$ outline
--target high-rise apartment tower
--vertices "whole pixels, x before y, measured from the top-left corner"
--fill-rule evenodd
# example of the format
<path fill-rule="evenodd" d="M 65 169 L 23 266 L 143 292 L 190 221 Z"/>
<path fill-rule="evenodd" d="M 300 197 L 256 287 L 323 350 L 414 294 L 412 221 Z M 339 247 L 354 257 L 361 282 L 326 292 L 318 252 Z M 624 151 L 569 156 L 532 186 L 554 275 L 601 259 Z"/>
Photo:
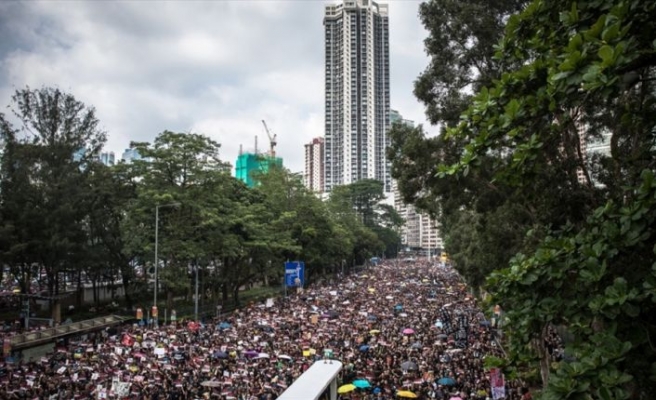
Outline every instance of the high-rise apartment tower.
<path fill-rule="evenodd" d="M 305 144 L 305 168 L 303 178 L 304 183 L 307 188 L 313 192 L 317 193 L 321 193 L 324 187 L 323 183 L 324 167 L 324 141 L 322 137 L 312 139 L 310 143 Z"/>
<path fill-rule="evenodd" d="M 343 0 L 341 4 L 326 5 L 324 18 L 325 34 L 325 134 L 324 189 L 329 192 L 335 186 L 352 183 L 362 179 L 375 179 L 383 182 L 386 193 L 391 191 L 390 169 L 385 154 L 388 145 L 387 134 L 390 119 L 389 46 L 388 6 L 369 0 Z"/>

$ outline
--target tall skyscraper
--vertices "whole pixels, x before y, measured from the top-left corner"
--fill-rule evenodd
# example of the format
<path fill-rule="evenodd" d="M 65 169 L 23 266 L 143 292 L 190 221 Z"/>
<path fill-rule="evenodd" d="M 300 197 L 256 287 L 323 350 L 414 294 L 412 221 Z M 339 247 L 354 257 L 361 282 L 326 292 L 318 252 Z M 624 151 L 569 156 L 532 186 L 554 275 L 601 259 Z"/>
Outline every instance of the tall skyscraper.
<path fill-rule="evenodd" d="M 383 182 L 386 193 L 391 191 L 390 171 L 385 152 L 388 145 L 387 133 L 390 118 L 389 43 L 388 6 L 369 0 L 343 0 L 340 4 L 326 5 L 325 10 L 325 121 L 324 190 L 328 192 L 335 186 L 352 183 L 362 179 L 376 179 Z"/>
<path fill-rule="evenodd" d="M 115 153 L 113 152 L 102 152 L 100 155 L 100 162 L 107 166 L 113 166 L 115 163 Z"/>
<path fill-rule="evenodd" d="M 309 143 L 305 144 L 305 168 L 303 178 L 304 185 L 313 192 L 320 193 L 324 191 L 324 183 L 323 179 L 324 175 L 324 142 L 323 138 L 319 137 L 314 139 Z"/>

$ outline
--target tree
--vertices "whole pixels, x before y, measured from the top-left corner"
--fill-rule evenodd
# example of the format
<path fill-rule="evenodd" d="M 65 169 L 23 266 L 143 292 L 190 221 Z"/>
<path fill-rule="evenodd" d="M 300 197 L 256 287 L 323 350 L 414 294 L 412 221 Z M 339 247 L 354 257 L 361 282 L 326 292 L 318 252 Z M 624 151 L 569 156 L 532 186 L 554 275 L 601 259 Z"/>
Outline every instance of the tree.
<path fill-rule="evenodd" d="M 502 35 L 505 22 L 508 16 L 522 9 L 528 0 L 475 0 L 466 2 L 455 0 L 431 0 L 421 3 L 418 15 L 429 34 L 425 42 L 425 49 L 431 59 L 429 66 L 419 77 L 415 83 L 415 96 L 426 105 L 428 118 L 432 124 L 443 124 L 451 126 L 457 124 L 460 114 L 467 106 L 471 97 L 471 90 L 475 92 L 486 86 L 499 76 L 501 65 L 494 58 L 494 49 Z"/>
<path fill-rule="evenodd" d="M 353 255 L 356 263 L 365 263 L 371 256 L 382 254 L 387 246 L 376 233 L 375 229 L 382 231 L 382 227 L 378 225 L 380 203 L 384 198 L 382 182 L 365 179 L 353 183 L 349 185 L 345 185 L 334 188 L 329 199 L 329 206 L 336 221 L 343 225 L 344 229 L 353 233 Z M 397 245 L 400 241 L 397 235 L 384 236 L 392 242 L 391 246 Z M 398 222 L 398 218 L 391 217 L 391 221 Z"/>
<path fill-rule="evenodd" d="M 547 399 L 609 399 L 648 398 L 654 390 L 655 352 L 651 339 L 656 331 L 655 304 L 656 271 L 653 267 L 655 206 L 654 153 L 656 44 L 649 33 L 655 29 L 656 4 L 637 1 L 582 1 L 531 2 L 524 11 L 510 17 L 497 56 L 502 65 L 510 66 L 495 83 L 478 91 L 458 125 L 448 130 L 448 137 L 469 140 L 456 163 L 439 167 L 441 177 L 464 175 L 481 167 L 480 160 L 490 153 L 502 152 L 508 156 L 495 160 L 491 182 L 505 182 L 524 196 L 524 206 L 540 213 L 540 226 L 546 234 L 533 251 L 517 255 L 507 267 L 493 274 L 488 282 L 493 299 L 509 311 L 512 366 L 539 366 Z M 572 336 L 565 350 L 571 358 L 550 366 L 543 339 L 546 330 L 559 325 Z M 604 134 L 610 135 L 610 156 L 587 159 L 580 142 L 593 142 Z M 603 188 L 595 183 L 612 176 L 615 181 Z"/>
<path fill-rule="evenodd" d="M 276 277 L 276 283 L 282 279 L 282 261 L 297 257 L 305 262 L 309 282 L 319 279 L 338 266 L 348 253 L 349 245 L 345 242 L 345 238 L 336 234 L 337 227 L 324 203 L 312 193 L 305 188 L 299 177 L 280 167 L 275 167 L 258 177 L 261 183 L 256 190 L 263 192 L 267 205 L 277 215 L 286 216 L 286 218 L 275 219 L 270 222 L 276 225 L 276 231 L 285 235 L 290 234 L 289 238 L 294 245 L 286 254 L 281 254 L 285 257 L 277 260 Z"/>
<path fill-rule="evenodd" d="M 142 224 L 151 227 L 150 232 L 154 235 L 156 209 L 159 209 L 159 248 L 158 258 L 162 263 L 160 277 L 165 287 L 167 295 L 167 307 L 172 307 L 173 293 L 186 290 L 191 295 L 191 279 L 188 275 L 190 268 L 197 267 L 199 261 L 208 259 L 203 243 L 203 219 L 213 201 L 212 197 L 221 194 L 216 192 L 217 182 L 223 182 L 228 172 L 228 166 L 217 157 L 220 145 L 207 137 L 199 134 L 164 131 L 151 143 L 132 143 L 133 147 L 142 155 L 143 159 L 134 162 L 137 176 L 141 179 L 137 192 L 137 203 L 136 208 L 141 219 L 133 219 L 132 224 Z M 147 243 L 133 243 L 140 247 L 144 247 L 150 252 L 148 259 L 154 259 L 154 237 L 149 235 Z"/>
<path fill-rule="evenodd" d="M 46 270 L 49 295 L 54 296 L 59 295 L 61 274 L 71 272 L 68 267 L 79 264 L 86 237 L 82 224 L 84 215 L 79 212 L 85 200 L 84 183 L 88 175 L 86 166 L 99 152 L 105 140 L 105 134 L 99 128 L 94 109 L 87 107 L 72 96 L 57 89 L 47 88 L 32 90 L 28 88 L 15 91 L 13 98 L 13 112 L 20 125 L 16 129 L 4 115 L 0 115 L 0 134 L 5 145 L 2 166 L 2 186 L 1 190 L 3 232 L 9 236 L 5 253 L 9 263 L 23 272 L 23 276 L 28 277 L 33 266 L 41 266 Z M 60 318 L 58 302 L 53 300 L 53 317 L 57 322 Z"/>
<path fill-rule="evenodd" d="M 133 178 L 133 169 L 127 164 L 119 164 L 115 166 L 108 167 L 100 163 L 96 163 L 91 166 L 88 193 L 88 226 L 90 249 L 84 260 L 87 266 L 97 265 L 113 282 L 116 276 L 121 276 L 127 308 L 131 308 L 133 291 L 135 293 L 136 276 L 134 267 L 137 256 L 142 253 L 135 251 L 127 244 L 136 239 L 134 230 L 126 229 L 131 210 L 131 206 L 137 198 L 137 183 Z M 96 263 L 88 262 L 95 259 Z"/>
<path fill-rule="evenodd" d="M 503 152 L 490 153 L 479 159 L 481 168 L 457 176 L 437 177 L 434 165 L 455 163 L 471 138 L 441 135 L 427 138 L 421 126 L 414 128 L 395 123 L 389 133 L 391 142 L 387 155 L 392 165 L 391 175 L 396 181 L 405 202 L 428 214 L 438 221 L 440 231 L 445 241 L 445 246 L 456 266 L 461 272 L 478 271 L 478 277 L 466 280 L 475 287 L 481 284 L 483 276 L 493 269 L 495 263 L 481 262 L 491 255 L 472 242 L 477 237 L 484 237 L 492 241 L 502 228 L 510 228 L 516 224 L 495 225 L 486 223 L 485 213 L 501 208 L 499 213 L 518 204 L 510 195 L 514 192 L 503 182 L 490 182 L 489 178 L 494 172 L 493 158 L 504 158 Z M 505 22 L 511 14 L 523 8 L 527 1 L 523 0 L 469 1 L 433 0 L 421 3 L 419 16 L 429 35 L 425 42 L 425 49 L 431 60 L 429 66 L 416 80 L 414 92 L 417 98 L 424 103 L 429 121 L 444 128 L 458 124 L 460 115 L 467 107 L 474 92 L 499 78 L 503 67 L 502 63 L 494 58 L 495 47 L 502 35 Z M 506 243 L 502 248 L 509 250 L 493 257 L 495 261 L 506 263 L 515 250 L 524 248 L 524 238 L 503 230 L 501 237 L 512 238 L 513 242 Z M 482 223 L 476 228 L 484 231 L 469 230 L 474 236 L 464 235 L 462 223 L 474 216 Z M 515 214 L 526 221 L 528 227 L 534 223 L 527 219 L 532 213 L 519 207 Z M 450 237 L 457 236 L 458 241 Z"/>
<path fill-rule="evenodd" d="M 396 181 L 405 203 L 414 205 L 417 209 L 427 213 L 438 221 L 445 246 L 455 266 L 475 291 L 484 283 L 485 278 L 491 271 L 508 262 L 516 252 L 528 245 L 524 232 L 536 225 L 539 216 L 525 208 L 522 201 L 523 193 L 517 191 L 504 182 L 492 182 L 494 170 L 491 166 L 499 156 L 492 154 L 482 156 L 479 168 L 469 170 L 467 174 L 440 176 L 435 172 L 436 165 L 458 162 L 464 140 L 447 138 L 443 135 L 427 139 L 421 127 L 411 127 L 395 124 L 390 133 L 391 143 L 387 154 L 392 163 L 391 175 Z"/>

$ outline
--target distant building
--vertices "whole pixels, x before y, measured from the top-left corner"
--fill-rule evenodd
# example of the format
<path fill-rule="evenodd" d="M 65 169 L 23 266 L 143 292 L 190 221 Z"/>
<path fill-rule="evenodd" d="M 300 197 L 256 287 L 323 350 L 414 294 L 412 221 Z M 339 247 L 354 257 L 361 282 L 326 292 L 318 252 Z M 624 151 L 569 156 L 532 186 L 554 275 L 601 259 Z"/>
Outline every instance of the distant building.
<path fill-rule="evenodd" d="M 107 166 L 111 166 L 115 165 L 115 153 L 113 152 L 102 152 L 100 155 L 100 162 L 105 165 Z"/>
<path fill-rule="evenodd" d="M 418 247 L 425 251 L 433 257 L 435 257 L 441 253 L 444 248 L 443 241 L 436 221 L 432 219 L 426 214 L 418 214 L 419 218 L 419 245 Z"/>
<path fill-rule="evenodd" d="M 317 193 L 322 193 L 324 190 L 324 183 L 323 179 L 324 169 L 324 141 L 322 137 L 318 137 L 313 139 L 310 143 L 305 144 L 305 168 L 303 176 L 304 185 L 311 191 Z"/>
<path fill-rule="evenodd" d="M 598 140 L 590 141 L 585 144 L 585 148 L 587 155 L 600 154 L 607 157 L 611 157 L 611 142 L 612 134 L 609 132 L 603 132 Z"/>
<path fill-rule="evenodd" d="M 142 157 L 136 148 L 127 148 L 123 153 L 121 158 L 123 162 L 129 163 L 133 161 L 134 160 L 140 160 L 143 158 Z"/>
<path fill-rule="evenodd" d="M 406 125 L 414 127 L 415 125 L 414 121 L 406 119 L 404 119 L 400 113 L 396 110 L 390 110 L 390 126 L 394 124 L 395 122 L 399 122 Z"/>
<path fill-rule="evenodd" d="M 384 183 L 384 192 L 391 192 L 391 182 L 389 166 L 386 156 L 388 144 L 387 134 L 390 118 L 390 91 L 389 14 L 388 5 L 369 0 L 344 0 L 338 3 L 326 5 L 324 17 L 325 48 L 325 122 L 324 190 L 329 193 L 333 187 L 350 184 L 363 179 L 375 179 Z"/>
<path fill-rule="evenodd" d="M 81 148 L 79 149 L 73 153 L 73 161 L 77 162 L 81 161 L 85 154 L 86 150 L 85 148 Z"/>
<path fill-rule="evenodd" d="M 414 250 L 420 250 L 428 254 L 436 255 L 444 249 L 443 240 L 440 233 L 437 222 L 425 213 L 418 213 L 414 206 L 403 202 L 397 186 L 396 181 L 393 181 L 394 199 L 394 206 L 396 210 L 405 222 L 399 233 L 401 237 L 402 246 Z"/>
<path fill-rule="evenodd" d="M 596 139 L 588 139 L 586 136 L 591 128 L 586 124 L 576 121 L 576 125 L 578 132 L 582 161 L 587 165 L 587 171 L 580 167 L 577 170 L 577 178 L 580 184 L 586 185 L 589 179 L 594 186 L 602 186 L 592 170 L 592 160 L 599 156 L 606 157 L 611 157 L 611 144 L 612 134 L 607 131 L 602 131 Z"/>
<path fill-rule="evenodd" d="M 443 241 L 439 232 L 436 221 L 430 218 L 427 214 L 418 212 L 413 205 L 404 203 L 396 181 L 392 181 L 392 185 L 394 208 L 405 221 L 404 225 L 401 229 L 400 234 L 403 246 L 415 250 L 423 250 L 427 254 L 431 254 L 435 255 L 443 249 Z M 403 118 L 399 112 L 391 109 L 390 116 L 390 123 L 399 122 L 414 128 L 414 122 Z"/>
<path fill-rule="evenodd" d="M 267 173 L 273 164 L 282 167 L 283 163 L 283 159 L 279 157 L 271 157 L 265 154 L 249 153 L 241 153 L 236 160 L 235 173 L 235 177 L 245 183 L 249 187 L 253 187 L 257 186 L 256 173 Z"/>

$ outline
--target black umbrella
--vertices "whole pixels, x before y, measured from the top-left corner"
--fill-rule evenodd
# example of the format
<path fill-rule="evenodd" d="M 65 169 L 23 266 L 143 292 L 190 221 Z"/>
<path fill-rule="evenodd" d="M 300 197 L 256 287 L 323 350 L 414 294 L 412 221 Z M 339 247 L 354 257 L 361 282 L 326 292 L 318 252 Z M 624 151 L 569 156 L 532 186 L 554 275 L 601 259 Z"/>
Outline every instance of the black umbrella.
<path fill-rule="evenodd" d="M 406 361 L 401 364 L 401 369 L 405 371 L 412 370 L 416 370 L 417 368 L 417 364 L 411 361 Z"/>

